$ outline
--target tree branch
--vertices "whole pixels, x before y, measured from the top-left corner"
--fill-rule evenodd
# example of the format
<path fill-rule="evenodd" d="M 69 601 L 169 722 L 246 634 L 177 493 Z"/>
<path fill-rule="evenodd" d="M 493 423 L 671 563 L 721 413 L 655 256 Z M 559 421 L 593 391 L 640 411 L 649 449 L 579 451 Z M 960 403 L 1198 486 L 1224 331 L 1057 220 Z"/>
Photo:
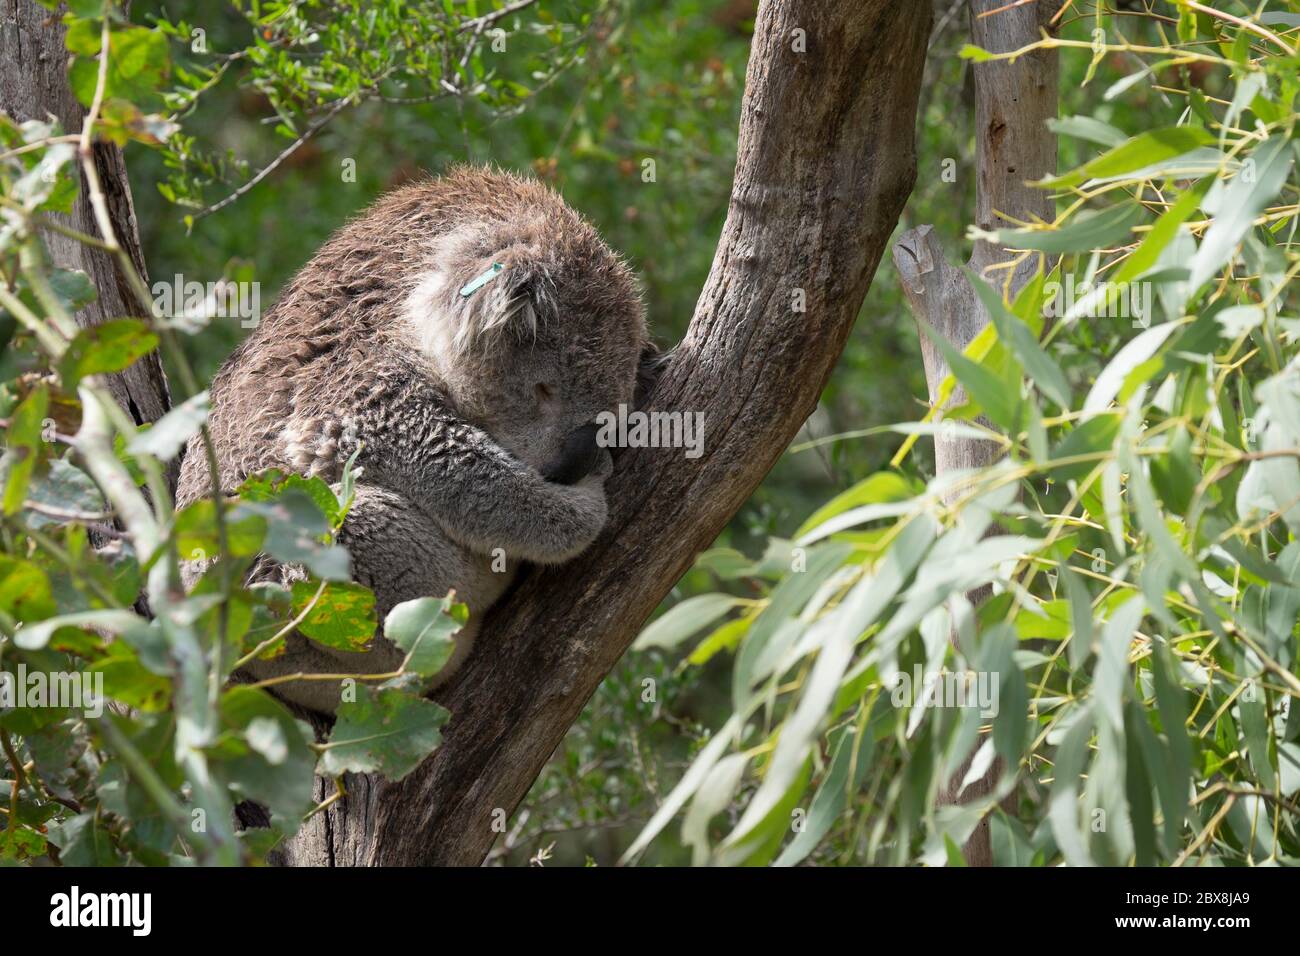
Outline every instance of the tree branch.
<path fill-rule="evenodd" d="M 587 552 L 561 569 L 533 570 L 488 618 L 467 663 L 439 697 L 453 714 L 440 750 L 398 785 L 349 775 L 346 796 L 312 819 L 285 853 L 285 862 L 301 864 L 478 864 L 606 673 L 614 666 L 664 595 L 744 503 L 817 405 L 915 178 L 914 122 L 930 18 L 930 4 L 874 0 L 764 0 L 759 9 L 746 83 L 730 208 L 712 268 L 685 338 L 648 401 L 650 408 L 704 414 L 705 452 L 688 460 L 679 448 L 622 451 L 608 487 L 612 513 L 606 530 Z M 797 289 L 806 297 L 806 311 L 796 311 Z"/>

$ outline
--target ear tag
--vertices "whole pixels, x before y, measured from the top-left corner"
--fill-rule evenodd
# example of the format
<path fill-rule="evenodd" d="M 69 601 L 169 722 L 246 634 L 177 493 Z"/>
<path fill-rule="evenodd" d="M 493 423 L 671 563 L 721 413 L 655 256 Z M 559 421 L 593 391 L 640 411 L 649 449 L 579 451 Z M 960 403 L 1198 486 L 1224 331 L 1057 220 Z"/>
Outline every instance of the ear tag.
<path fill-rule="evenodd" d="M 491 267 L 462 287 L 459 291 L 460 296 L 467 298 L 498 275 L 502 270 L 504 266 L 500 263 L 494 263 Z"/>

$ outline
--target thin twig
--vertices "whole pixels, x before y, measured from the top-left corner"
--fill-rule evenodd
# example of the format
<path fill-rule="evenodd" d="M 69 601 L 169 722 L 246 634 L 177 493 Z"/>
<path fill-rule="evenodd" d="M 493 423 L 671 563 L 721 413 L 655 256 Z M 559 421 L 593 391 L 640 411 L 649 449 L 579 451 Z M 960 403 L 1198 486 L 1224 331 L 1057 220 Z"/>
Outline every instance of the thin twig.
<path fill-rule="evenodd" d="M 339 800 L 346 796 L 346 792 L 343 785 L 341 777 L 335 777 L 334 781 L 336 788 L 335 793 L 316 806 L 302 818 L 302 822 L 306 822 L 319 813 L 327 809 Z"/>
<path fill-rule="evenodd" d="M 339 681 L 347 679 L 355 680 L 376 681 L 389 680 L 404 676 L 407 672 L 402 670 L 383 673 L 327 673 L 323 674 L 300 672 L 283 675 L 241 686 L 251 688 L 263 688 L 299 680 L 310 681 Z M 316 748 L 320 750 L 327 749 L 334 744 L 323 744 Z"/>
<path fill-rule="evenodd" d="M 13 747 L 8 731 L 0 728 L 0 742 L 3 746 L 4 752 L 14 770 L 15 777 L 13 782 L 11 796 L 11 804 L 7 829 L 10 834 L 17 830 L 18 804 L 20 790 L 24 783 L 25 777 L 21 763 Z"/>
<path fill-rule="evenodd" d="M 1278 46 L 1289 55 L 1295 55 L 1297 51 L 1280 37 L 1266 28 L 1256 23 L 1204 5 L 1194 0 L 1181 0 L 1187 7 L 1210 16 L 1229 22 L 1243 29 L 1269 40 Z"/>
<path fill-rule="evenodd" d="M 234 663 L 232 671 L 237 670 L 254 659 L 268 648 L 291 632 L 300 624 L 316 605 L 327 586 L 327 582 L 322 581 L 316 592 L 299 614 L 290 621 L 273 636 L 263 641 Z"/>
<path fill-rule="evenodd" d="M 248 181 L 222 200 L 194 214 L 191 218 L 195 220 L 206 217 L 230 205 L 254 188 L 275 170 L 304 144 L 347 107 L 352 102 L 350 98 L 344 98 L 337 101 L 325 115 L 313 123 L 290 145 Z"/>
<path fill-rule="evenodd" d="M 82 523 L 97 523 L 106 522 L 111 519 L 112 515 L 108 513 L 98 512 L 86 512 L 70 509 L 61 508 L 29 499 L 23 502 L 23 509 L 33 511 L 51 518 L 64 521 Z"/>
<path fill-rule="evenodd" d="M 471 30 L 481 32 L 483 28 L 509 15 L 534 4 L 538 0 L 517 0 L 519 1 L 485 15 L 465 21 L 458 26 L 457 32 L 462 33 Z"/>
<path fill-rule="evenodd" d="M 0 161 L 4 160 L 32 151 L 60 143 L 78 143 L 80 138 L 78 134 L 67 134 L 58 136 L 46 137 L 9 150 L 0 154 Z"/>

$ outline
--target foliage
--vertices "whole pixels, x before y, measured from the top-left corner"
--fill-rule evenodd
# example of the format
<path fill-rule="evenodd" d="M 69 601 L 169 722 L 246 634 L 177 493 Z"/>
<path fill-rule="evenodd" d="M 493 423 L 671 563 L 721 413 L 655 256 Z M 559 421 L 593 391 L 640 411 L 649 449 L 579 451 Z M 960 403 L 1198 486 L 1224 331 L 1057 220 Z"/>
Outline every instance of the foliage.
<path fill-rule="evenodd" d="M 190 146 L 175 130 L 194 97 L 179 102 L 169 82 L 189 75 L 171 60 L 167 24 L 147 28 L 124 22 L 115 6 L 74 2 L 65 16 L 73 91 L 90 107 L 84 131 L 65 133 L 51 124 L 0 117 L 0 325 L 3 335 L 3 548 L 0 558 L 0 734 L 7 779 L 0 861 L 88 865 L 254 862 L 335 798 L 316 804 L 313 773 L 335 778 L 342 794 L 342 773 L 373 770 L 399 780 L 436 747 L 448 713 L 421 694 L 427 682 L 447 661 L 451 638 L 466 620 L 463 606 L 430 598 L 397 606 L 385 622 L 386 634 L 408 653 L 400 672 L 348 680 L 330 738 L 321 741 L 265 689 L 277 681 L 228 686 L 230 675 L 254 656 L 274 656 L 295 627 L 334 647 L 359 651 L 376 632 L 373 594 L 349 581 L 349 556 L 334 540 L 353 499 L 351 462 L 339 484 L 269 472 L 176 512 L 166 482 L 166 469 L 196 433 L 211 460 L 206 393 L 198 391 L 179 339 L 194 323 L 154 301 L 114 233 L 89 147 L 94 137 L 150 143 L 172 159 Z M 389 5 L 385 21 L 350 8 L 331 22 L 332 54 L 304 66 L 282 51 L 270 64 L 266 36 L 236 57 L 256 64 L 250 75 L 292 123 L 292 109 L 312 109 L 310 95 L 289 100 L 287 83 L 320 95 L 319 73 L 342 85 L 384 82 L 399 72 L 389 59 L 377 66 L 344 39 L 361 24 L 390 26 L 398 5 Z M 79 330 L 71 314 L 96 297 L 86 275 L 50 266 L 43 231 L 53 229 L 115 257 L 138 302 L 155 305 L 152 314 Z M 153 426 L 139 429 L 117 404 L 104 378 L 161 346 L 187 395 Z M 419 30 L 441 36 L 480 31 L 501 18 L 495 11 L 480 18 L 409 18 L 400 26 L 404 43 L 428 52 Z M 297 4 L 252 10 L 296 47 L 314 42 L 296 31 L 326 27 Z M 302 567 L 311 577 L 292 588 L 240 584 L 259 554 Z M 78 189 L 77 160 L 102 239 L 83 236 L 49 217 L 69 209 Z M 234 806 L 239 800 L 253 800 L 270 810 L 271 828 L 236 832 Z M 180 585 L 183 562 L 202 573 L 188 594 Z"/>
<path fill-rule="evenodd" d="M 1070 2 L 1059 41 L 1063 70 L 1058 221 L 997 237 L 1045 264 L 1038 282 L 1012 303 L 988 288 L 991 329 L 951 363 L 970 401 L 944 416 L 908 422 L 924 380 L 896 277 L 882 266 L 846 352 L 804 436 L 671 597 L 668 608 L 598 692 L 492 855 L 501 862 L 952 862 L 977 813 L 989 810 L 998 863 L 1290 862 L 1297 854 L 1300 722 L 1296 716 L 1297 506 L 1295 84 L 1298 15 L 1227 0 L 1208 13 L 1165 1 L 1104 5 Z M 256 475 L 224 501 L 171 511 L 162 472 L 207 416 L 200 387 L 243 330 L 176 308 L 79 331 L 69 317 L 96 295 L 86 275 L 48 267 L 39 234 L 76 196 L 79 131 L 0 121 L 0 412 L 6 432 L 0 486 L 0 668 L 101 679 L 106 709 L 0 708 L 1 860 L 91 864 L 255 861 L 315 811 L 311 773 L 379 769 L 397 777 L 437 744 L 446 713 L 419 697 L 419 683 L 442 665 L 462 610 L 436 599 L 398 608 L 383 625 L 409 654 L 404 676 L 357 689 L 330 741 L 319 741 L 261 687 L 223 685 L 240 659 L 277 653 L 290 622 L 339 647 L 361 647 L 378 625 L 364 590 L 346 584 L 347 553 L 333 542 L 350 492 L 293 476 Z M 110 53 L 93 134 L 125 144 L 153 276 L 258 281 L 271 295 L 333 229 L 386 187 L 462 159 L 532 169 L 562 190 L 638 268 L 658 337 L 675 340 L 689 318 L 724 216 L 748 37 L 740 3 L 622 0 L 535 4 L 490 20 L 513 3 L 134 3 L 131 22 L 97 0 L 74 0 L 68 19 L 73 89 L 93 104 L 105 39 Z M 972 111 L 959 91 L 980 51 L 965 50 L 959 5 L 942 2 L 922 96 L 919 181 L 905 218 L 955 238 L 973 213 Z M 153 429 L 133 429 L 106 392 L 103 378 L 158 346 L 182 402 Z M 896 706 L 895 679 L 917 666 L 998 678 L 995 717 L 956 707 Z M 1008 453 L 1001 466 L 945 485 L 932 479 L 926 437 L 940 431 L 989 437 Z M 939 784 L 974 748 L 976 773 L 999 758 L 1004 786 L 981 804 L 942 806 Z M 310 568 L 312 579 L 291 589 L 236 583 L 259 550 Z M 276 830 L 233 832 L 231 806 L 247 798 L 269 807 Z M 1049 283 L 1111 282 L 1098 301 L 1051 302 Z M 206 563 L 201 585 L 185 598 L 176 584 L 182 559 Z M 984 583 L 994 593 L 975 607 L 964 596 Z"/>
<path fill-rule="evenodd" d="M 174 172 L 158 189 L 169 200 L 207 215 L 234 200 L 345 109 L 371 100 L 399 106 L 468 97 L 497 117 L 516 115 L 536 92 L 550 85 L 564 69 L 585 56 L 592 31 L 602 18 L 585 11 L 566 22 L 541 9 L 532 21 L 510 16 L 520 5 L 485 6 L 481 16 L 474 0 L 459 11 L 443 0 L 332 3 L 236 1 L 233 6 L 246 23 L 239 51 L 230 54 L 209 50 L 206 26 L 158 14 L 156 30 L 127 29 L 153 36 L 165 45 L 167 37 L 177 38 L 190 55 L 175 67 L 175 86 L 162 97 L 172 117 L 183 119 L 206 93 L 235 71 L 239 90 L 258 96 L 286 145 L 281 154 L 228 197 L 210 206 L 203 200 L 209 186 L 248 176 L 248 161 L 229 152 L 219 156 L 188 134 L 170 135 L 161 146 L 163 159 Z"/>
<path fill-rule="evenodd" d="M 1143 16 L 1079 10 L 1060 35 L 1034 45 L 1059 49 L 1068 71 L 1081 69 L 1086 108 L 1056 124 L 1074 168 L 1041 184 L 1058 198 L 1059 218 L 986 237 L 1040 261 L 1037 279 L 1012 301 L 975 278 L 992 323 L 964 352 L 945 355 L 967 400 L 912 426 L 892 469 L 870 475 L 819 510 L 788 541 L 772 540 L 768 553 L 787 553 L 784 572 L 754 599 L 692 597 L 653 624 L 642 640 L 662 646 L 698 639 L 691 659 L 734 649 L 731 711 L 623 859 L 634 859 L 683 810 L 682 837 L 704 862 L 793 865 L 809 859 L 938 864 L 953 862 L 981 816 L 990 815 L 994 860 L 1004 864 L 1294 863 L 1300 861 L 1300 677 L 1300 331 L 1292 282 L 1300 268 L 1296 172 L 1299 16 L 1228 2 L 1215 11 L 1180 3 Z M 942 430 L 996 441 L 1006 458 L 991 468 L 929 479 L 907 455 L 917 437 Z M 702 556 L 721 584 L 763 582 L 738 554 Z M 960 790 L 993 768 L 1000 770 L 994 793 L 956 805 L 940 797 L 950 779 Z M 1146 103 L 1131 132 L 1112 124 L 1114 104 L 1142 95 Z M 994 56 L 969 46 L 961 56 L 978 62 Z M 1120 74 L 1103 93 L 1096 78 Z"/>

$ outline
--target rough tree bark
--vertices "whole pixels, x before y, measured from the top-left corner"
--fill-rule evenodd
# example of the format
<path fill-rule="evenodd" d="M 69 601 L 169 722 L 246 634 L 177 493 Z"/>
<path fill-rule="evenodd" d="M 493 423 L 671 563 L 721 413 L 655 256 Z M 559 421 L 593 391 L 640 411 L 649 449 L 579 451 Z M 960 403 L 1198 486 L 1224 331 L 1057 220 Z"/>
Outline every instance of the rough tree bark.
<path fill-rule="evenodd" d="M 1056 139 L 1046 122 L 1058 114 L 1058 58 L 1054 50 L 1039 50 L 1011 61 L 986 62 L 973 66 L 976 107 L 976 224 L 984 230 L 1013 227 L 1018 222 L 1054 219 L 1054 204 L 1050 193 L 1027 184 L 1056 172 Z M 959 349 L 966 347 L 989 321 L 965 273 L 947 262 L 942 245 L 928 224 L 904 232 L 892 251 L 917 326 L 928 325 Z M 1029 5 L 1011 6 L 1003 0 L 970 0 L 972 43 L 993 53 L 1017 50 L 1039 39 L 1061 6 L 1058 0 L 1043 0 Z M 966 266 L 1013 296 L 1034 276 L 1039 264 L 1037 256 L 1028 257 L 1009 272 L 988 268 L 1013 258 L 1007 250 L 979 240 Z M 997 443 L 940 434 L 934 438 L 937 474 L 992 465 L 999 456 Z M 925 330 L 919 328 L 923 362 L 931 401 L 937 401 L 938 388 L 949 372 L 941 354 Z M 978 825 L 963 850 L 969 865 L 992 865 L 988 817 Z M 994 791 L 1000 768 L 996 764 L 985 777 L 966 788 L 961 801 L 978 803 Z M 969 759 L 954 772 L 939 799 L 944 803 L 958 802 L 956 791 L 969 768 Z M 976 606 L 990 595 L 984 587 L 966 596 Z"/>
<path fill-rule="evenodd" d="M 72 94 L 67 77 L 68 59 L 60 13 L 51 12 L 32 0 L 0 0 L 0 109 L 17 121 L 57 119 L 65 133 L 80 134 L 87 111 Z M 60 267 L 84 271 L 98 291 L 98 299 L 77 313 L 76 321 L 84 327 L 118 317 L 147 315 L 148 303 L 138 303 L 112 255 L 49 230 L 44 234 L 53 262 Z M 95 163 L 119 240 L 142 277 L 147 277 L 122 149 L 107 141 L 97 141 L 93 146 Z M 106 377 L 113 395 L 138 425 L 157 420 L 169 407 L 169 391 L 159 356 L 155 351 L 122 372 Z M 79 191 L 70 215 L 54 217 L 78 231 L 101 238 L 85 189 Z"/>
<path fill-rule="evenodd" d="M 452 711 L 443 746 L 398 785 L 367 776 L 348 776 L 347 796 L 313 819 L 284 851 L 284 862 L 300 865 L 480 864 L 499 832 L 493 824 L 514 810 L 600 682 L 629 646 L 641 625 L 699 552 L 710 544 L 766 474 L 813 410 L 842 349 L 915 177 L 914 123 L 931 16 L 929 3 L 886 0 L 764 0 L 759 9 L 744 97 L 733 192 L 718 251 L 687 334 L 649 400 L 655 409 L 704 413 L 705 453 L 693 461 L 672 450 L 640 449 L 622 453 L 610 485 L 610 525 L 587 553 L 563 568 L 532 572 L 486 622 L 474 654 L 439 698 Z M 80 129 L 80 107 L 67 95 L 61 28 L 30 0 L 2 0 L 3 33 L 4 84 L 4 107 L 23 117 L 56 112 L 69 130 Z M 104 185 L 116 193 L 114 217 L 123 240 L 138 245 L 124 167 L 117 149 L 100 145 Z M 94 317 L 136 313 L 109 262 L 76 258 L 104 292 Z M 166 387 L 159 368 L 119 397 L 145 417 L 165 406 Z M 795 310 L 796 289 L 802 290 L 805 311 Z M 88 216 L 73 225 L 94 233 Z"/>

